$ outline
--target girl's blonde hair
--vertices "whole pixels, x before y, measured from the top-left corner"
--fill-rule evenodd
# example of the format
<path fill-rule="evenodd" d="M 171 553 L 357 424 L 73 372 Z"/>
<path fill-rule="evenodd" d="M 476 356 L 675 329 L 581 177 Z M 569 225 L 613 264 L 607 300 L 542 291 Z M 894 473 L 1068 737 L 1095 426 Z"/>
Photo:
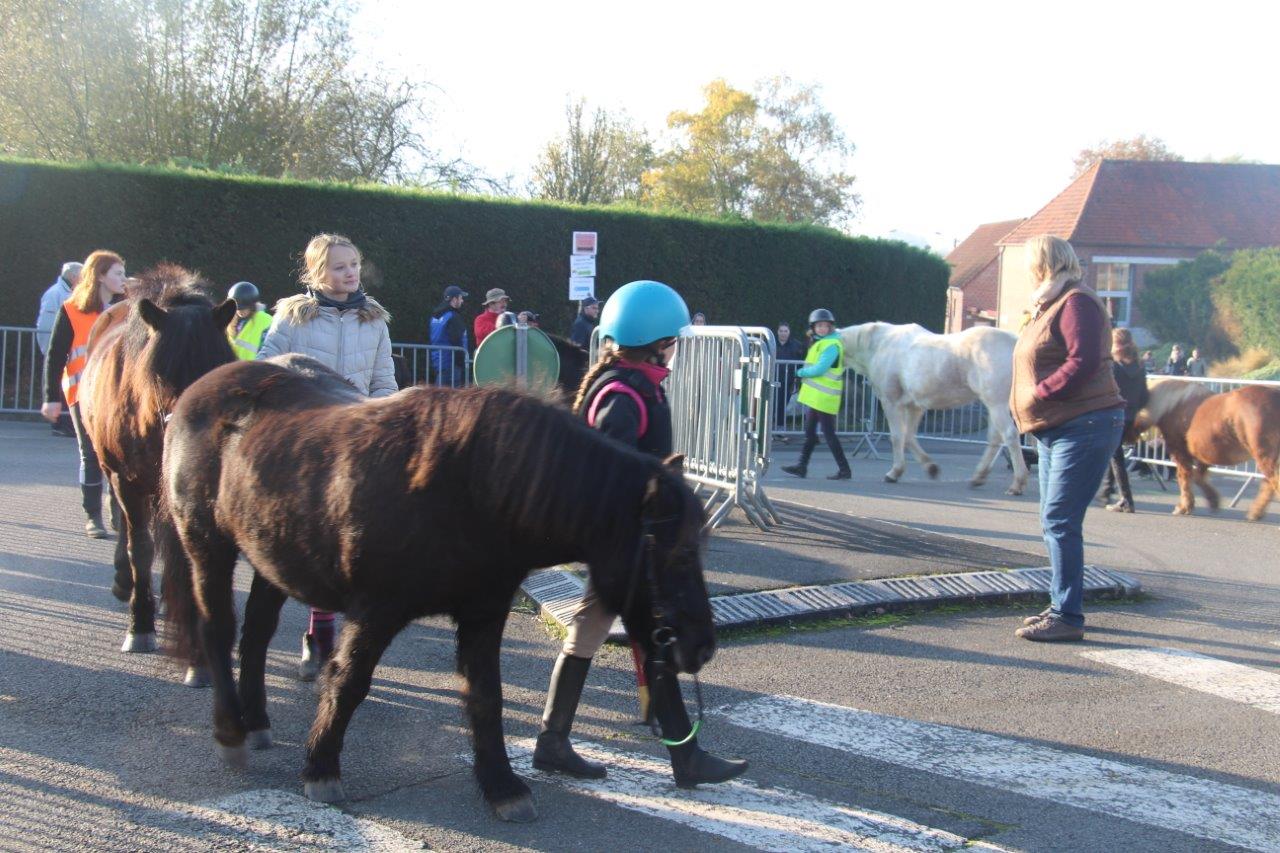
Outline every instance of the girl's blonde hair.
<path fill-rule="evenodd" d="M 621 360 L 636 362 L 660 362 L 659 354 L 652 345 L 637 347 L 619 347 L 610 339 L 606 339 L 601 346 L 598 360 L 588 371 L 583 378 L 574 400 L 572 410 L 575 415 L 580 415 L 586 400 L 586 395 L 599 376 Z"/>
<path fill-rule="evenodd" d="M 1068 280 L 1077 281 L 1082 279 L 1083 275 L 1077 255 L 1068 241 L 1050 235 L 1044 235 L 1031 238 L 1023 245 L 1032 276 L 1038 282 L 1046 281 L 1060 273 L 1066 273 Z"/>
<path fill-rule="evenodd" d="M 116 264 L 125 265 L 124 259 L 116 253 L 108 250 L 95 250 L 85 259 L 80 277 L 71 297 L 73 303 L 80 311 L 88 313 L 99 313 L 105 309 L 100 296 L 99 278 L 104 275 Z"/>
<path fill-rule="evenodd" d="M 312 237 L 304 251 L 299 278 L 300 283 L 309 288 L 321 288 L 324 282 L 329 254 L 334 247 L 341 246 L 349 248 L 356 253 L 358 264 L 363 260 L 359 250 L 350 239 L 342 235 L 325 233 Z"/>
<path fill-rule="evenodd" d="M 1115 327 L 1112 331 L 1112 356 L 1115 361 L 1126 364 L 1135 363 L 1139 358 L 1139 354 L 1131 333 L 1129 329 Z"/>

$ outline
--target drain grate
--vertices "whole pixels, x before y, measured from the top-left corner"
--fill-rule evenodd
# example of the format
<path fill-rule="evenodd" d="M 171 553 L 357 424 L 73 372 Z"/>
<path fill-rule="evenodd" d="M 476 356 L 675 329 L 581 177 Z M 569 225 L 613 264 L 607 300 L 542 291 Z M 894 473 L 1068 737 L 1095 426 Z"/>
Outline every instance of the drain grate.
<path fill-rule="evenodd" d="M 990 571 L 882 579 L 798 587 L 713 597 L 710 601 L 716 627 L 742 627 L 808 619 L 858 615 L 880 608 L 891 609 L 907 606 L 1036 597 L 1048 593 L 1051 571 L 1047 568 L 1025 568 L 1006 572 Z M 521 587 L 551 617 L 564 626 L 581 598 L 586 583 L 574 573 L 562 569 L 549 569 L 532 574 Z M 1124 574 L 1092 566 L 1085 566 L 1085 592 L 1088 597 L 1133 595 L 1140 590 L 1140 583 Z M 624 632 L 619 619 L 611 629 L 610 640 L 624 639 Z"/>

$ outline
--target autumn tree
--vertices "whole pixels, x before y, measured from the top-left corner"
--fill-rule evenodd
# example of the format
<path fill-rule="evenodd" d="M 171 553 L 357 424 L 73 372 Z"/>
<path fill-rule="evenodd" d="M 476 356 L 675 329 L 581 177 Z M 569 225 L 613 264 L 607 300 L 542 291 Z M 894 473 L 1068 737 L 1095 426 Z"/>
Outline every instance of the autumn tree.
<path fill-rule="evenodd" d="M 643 175 L 645 204 L 713 216 L 730 216 L 775 221 L 835 224 L 854 215 L 860 200 L 853 191 L 854 177 L 842 170 L 853 149 L 832 117 L 820 104 L 816 87 L 798 85 L 783 77 L 759 83 L 753 94 L 734 88 L 721 79 L 704 87 L 705 103 L 700 112 L 673 112 L 667 124 L 677 137 L 672 148 L 658 157 L 654 167 Z"/>
<path fill-rule="evenodd" d="M 613 115 L 601 108 L 596 108 L 588 118 L 586 100 L 580 99 L 566 105 L 566 128 L 564 134 L 547 143 L 534 167 L 529 189 L 533 197 L 584 204 L 606 204 L 639 198 L 641 186 L 641 176 L 650 165 L 653 157 L 653 147 L 646 133 L 635 127 L 625 115 Z"/>
<path fill-rule="evenodd" d="M 1129 139 L 1111 141 L 1103 140 L 1093 147 L 1082 149 L 1075 158 L 1073 178 L 1080 176 L 1095 163 L 1103 159 L 1146 160 L 1157 161 L 1183 161 L 1182 156 L 1170 151 L 1162 139 L 1140 135 Z"/>
<path fill-rule="evenodd" d="M 356 73 L 346 61 L 351 52 L 349 21 L 354 8 L 345 0 L 7 0 L 0 12 L 0 148 L 4 153 L 50 159 L 101 159 L 149 164 L 178 163 L 273 176 L 372 181 L 430 182 L 438 155 L 423 143 L 422 87 L 416 83 Z"/>

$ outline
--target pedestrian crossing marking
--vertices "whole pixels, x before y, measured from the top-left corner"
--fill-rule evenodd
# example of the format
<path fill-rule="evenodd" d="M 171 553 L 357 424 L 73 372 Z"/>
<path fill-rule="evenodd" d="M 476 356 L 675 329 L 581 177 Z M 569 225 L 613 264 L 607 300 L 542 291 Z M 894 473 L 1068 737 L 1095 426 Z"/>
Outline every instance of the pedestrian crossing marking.
<path fill-rule="evenodd" d="M 1137 823 L 1259 851 L 1280 851 L 1280 795 L 1016 740 L 950 726 L 920 722 L 787 696 L 766 696 L 722 709 L 719 713 L 732 724 L 919 771 L 1129 820 Z"/>
<path fill-rule="evenodd" d="M 1085 658 L 1251 706 L 1273 714 L 1280 714 L 1280 675 L 1186 650 L 1170 648 L 1139 648 L 1082 652 Z"/>
<path fill-rule="evenodd" d="M 533 739 L 512 741 L 509 748 L 514 768 L 532 778 L 564 787 L 633 811 L 653 816 L 762 850 L 773 851 L 829 851 L 835 847 L 890 853 L 906 851 L 955 851 L 972 848 L 992 850 L 1001 849 L 895 816 L 827 801 L 783 788 L 762 787 L 741 779 L 691 790 L 675 788 L 669 762 L 588 742 L 575 741 L 575 750 L 586 758 L 606 763 L 609 776 L 600 780 L 577 779 L 561 774 L 543 773 L 532 768 Z"/>

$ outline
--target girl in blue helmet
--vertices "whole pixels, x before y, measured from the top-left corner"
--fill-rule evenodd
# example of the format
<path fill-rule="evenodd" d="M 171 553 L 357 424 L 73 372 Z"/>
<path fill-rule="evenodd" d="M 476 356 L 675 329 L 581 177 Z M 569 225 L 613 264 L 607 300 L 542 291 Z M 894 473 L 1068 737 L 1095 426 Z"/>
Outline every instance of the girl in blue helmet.
<path fill-rule="evenodd" d="M 672 414 L 662 388 L 680 331 L 691 322 L 683 299 L 667 285 L 652 281 L 636 281 L 622 287 L 608 299 L 601 314 L 599 328 L 602 343 L 599 359 L 583 379 L 573 409 L 597 430 L 636 449 L 666 458 L 673 454 Z M 533 762 L 538 769 L 563 772 L 581 778 L 603 778 L 607 772 L 603 765 L 585 760 L 574 751 L 569 734 L 592 657 L 604 642 L 616 617 L 596 597 L 589 580 L 582 600 L 570 619 L 567 636 L 554 668 Z M 725 781 L 745 772 L 747 761 L 721 759 L 700 749 L 674 672 L 656 672 L 650 663 L 644 662 L 646 680 L 653 688 L 648 702 L 670 752 L 675 781 L 680 788 Z M 642 655 L 633 644 L 638 666 Z"/>

